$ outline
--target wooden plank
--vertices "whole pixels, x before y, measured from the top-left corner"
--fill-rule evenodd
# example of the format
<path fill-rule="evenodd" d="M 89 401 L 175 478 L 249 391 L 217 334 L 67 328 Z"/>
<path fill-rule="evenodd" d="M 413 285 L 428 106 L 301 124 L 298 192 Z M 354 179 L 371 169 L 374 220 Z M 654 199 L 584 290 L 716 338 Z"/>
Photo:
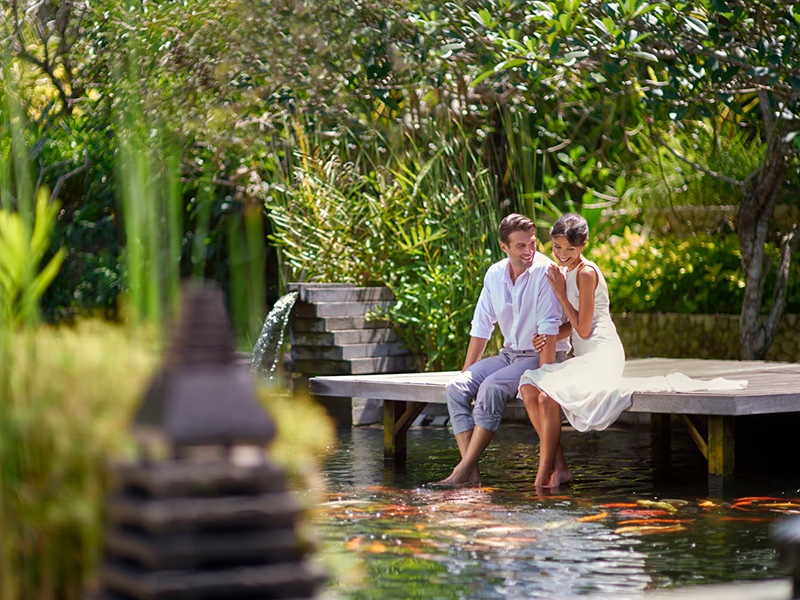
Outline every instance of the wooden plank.
<path fill-rule="evenodd" d="M 459 371 L 412 374 L 382 374 L 358 376 L 314 377 L 309 380 L 309 391 L 316 395 L 339 395 L 351 397 L 369 397 L 387 400 L 420 401 L 431 403 L 446 403 L 445 392 L 445 386 Z"/>
<path fill-rule="evenodd" d="M 635 392 L 629 412 L 719 415 L 733 416 L 790 412 L 800 412 L 800 365 L 792 363 L 769 363 L 762 361 L 725 361 L 690 359 L 671 359 L 651 358 L 626 361 L 626 376 L 647 377 L 682 372 L 691 377 L 710 378 L 723 376 L 730 379 L 747 379 L 749 383 L 747 389 L 715 393 Z M 311 394 L 368 397 L 395 400 L 446 403 L 444 388 L 458 371 L 428 373 L 406 373 L 312 378 L 309 382 Z M 510 401 L 509 406 L 521 406 L 517 399 Z"/>

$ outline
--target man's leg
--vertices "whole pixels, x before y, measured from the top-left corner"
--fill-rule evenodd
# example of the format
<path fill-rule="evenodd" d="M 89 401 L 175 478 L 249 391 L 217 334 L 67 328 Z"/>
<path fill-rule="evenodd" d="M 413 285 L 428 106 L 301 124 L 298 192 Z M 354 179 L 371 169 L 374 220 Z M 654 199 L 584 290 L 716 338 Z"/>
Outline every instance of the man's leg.
<path fill-rule="evenodd" d="M 470 436 L 474 426 L 472 402 L 476 397 L 482 383 L 496 371 L 507 366 L 507 362 L 502 357 L 495 356 L 485 358 L 475 363 L 457 375 L 446 387 L 446 397 L 448 411 L 453 432 L 457 439 L 466 439 L 468 444 L 469 436 L 463 436 L 459 438 L 460 434 L 469 432 Z M 461 443 L 458 447 L 461 451 Z"/>
<path fill-rule="evenodd" d="M 525 371 L 538 368 L 538 354 L 512 357 L 512 362 L 505 367 L 496 371 L 484 380 L 478 391 L 473 412 L 473 418 L 476 425 L 492 432 L 496 431 L 501 421 L 508 400 L 517 396 L 520 379 Z"/>
<path fill-rule="evenodd" d="M 447 406 L 454 435 L 462 460 L 469 450 L 474 434 L 474 425 L 472 403 L 477 394 L 481 384 L 496 371 L 507 366 L 507 361 L 501 357 L 494 356 L 485 358 L 470 366 L 447 385 L 446 390 Z M 479 483 L 480 475 L 475 462 L 474 468 L 467 471 L 456 468 L 451 475 L 439 483 L 456 484 Z"/>
<path fill-rule="evenodd" d="M 517 360 L 487 376 L 479 388 L 473 415 L 475 423 L 473 432 L 467 444 L 466 451 L 462 451 L 462 460 L 454 469 L 452 475 L 442 482 L 456 484 L 476 484 L 480 482 L 480 475 L 478 467 L 478 460 L 493 438 L 495 432 L 500 423 L 508 399 L 516 395 L 520 377 L 525 370 L 538 367 L 538 357 L 533 356 Z"/>

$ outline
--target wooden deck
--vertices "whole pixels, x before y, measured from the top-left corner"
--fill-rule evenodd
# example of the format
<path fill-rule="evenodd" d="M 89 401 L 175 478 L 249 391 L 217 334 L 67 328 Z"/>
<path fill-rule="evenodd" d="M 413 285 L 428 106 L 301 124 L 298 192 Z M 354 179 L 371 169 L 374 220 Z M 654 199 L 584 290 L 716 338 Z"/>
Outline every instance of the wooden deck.
<path fill-rule="evenodd" d="M 627 360 L 624 373 L 625 377 L 642 377 L 661 376 L 679 372 L 693 378 L 708 379 L 719 377 L 748 381 L 747 389 L 719 392 L 635 392 L 629 412 L 652 413 L 654 457 L 668 460 L 671 415 L 677 415 L 687 426 L 693 439 L 708 462 L 709 483 L 715 488 L 734 472 L 735 462 L 734 447 L 735 419 L 742 416 L 778 413 L 800 412 L 800 364 L 757 361 L 742 361 L 649 358 Z M 386 457 L 405 461 L 407 430 L 428 403 L 445 403 L 445 386 L 457 372 L 450 372 L 329 376 L 314 377 L 309 380 L 309 391 L 316 396 L 377 398 L 384 401 L 384 432 Z"/>

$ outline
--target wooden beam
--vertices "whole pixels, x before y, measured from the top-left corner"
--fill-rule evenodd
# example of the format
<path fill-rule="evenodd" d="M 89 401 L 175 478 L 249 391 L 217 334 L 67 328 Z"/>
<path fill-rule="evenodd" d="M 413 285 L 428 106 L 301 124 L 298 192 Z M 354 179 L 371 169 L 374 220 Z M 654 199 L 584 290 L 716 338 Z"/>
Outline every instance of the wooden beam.
<path fill-rule="evenodd" d="M 395 435 L 406 432 L 427 405 L 427 402 L 412 402 L 396 422 L 393 431 Z"/>
<path fill-rule="evenodd" d="M 734 443 L 734 428 L 735 418 L 730 416 L 724 416 L 710 415 L 708 419 L 708 469 L 709 475 L 722 477 L 732 475 L 734 471 L 735 462 Z"/>
<path fill-rule="evenodd" d="M 394 460 L 398 462 L 405 462 L 406 458 L 406 429 L 395 431 L 395 427 L 398 422 L 405 411 L 405 407 L 406 403 L 404 401 L 384 400 L 383 404 L 384 458 Z"/>
<path fill-rule="evenodd" d="M 703 455 L 708 460 L 709 458 L 709 451 L 708 444 L 702 435 L 698 430 L 696 424 L 689 415 L 680 414 L 679 416 L 686 426 L 693 440 Z"/>

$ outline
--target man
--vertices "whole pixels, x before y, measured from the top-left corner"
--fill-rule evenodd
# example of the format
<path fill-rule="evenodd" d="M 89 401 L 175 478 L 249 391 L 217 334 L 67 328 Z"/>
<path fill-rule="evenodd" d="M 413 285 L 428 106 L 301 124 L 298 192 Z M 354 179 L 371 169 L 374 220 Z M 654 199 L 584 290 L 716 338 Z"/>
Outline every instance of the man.
<path fill-rule="evenodd" d="M 518 214 L 510 214 L 503 219 L 499 227 L 501 249 L 508 257 L 491 266 L 486 273 L 482 290 L 474 312 L 468 348 L 462 371 L 446 388 L 447 404 L 453 431 L 462 459 L 449 477 L 438 483 L 456 485 L 480 485 L 478 459 L 490 442 L 500 423 L 507 401 L 517 395 L 519 381 L 524 371 L 557 361 L 563 361 L 569 348 L 568 340 L 555 341 L 562 321 L 562 308 L 547 279 L 547 268 L 551 261 L 536 251 L 535 225 L 529 218 Z M 504 338 L 504 345 L 499 355 L 481 359 L 496 323 Z M 547 342 L 539 354 L 533 347 L 533 337 L 537 334 L 548 335 Z"/>

